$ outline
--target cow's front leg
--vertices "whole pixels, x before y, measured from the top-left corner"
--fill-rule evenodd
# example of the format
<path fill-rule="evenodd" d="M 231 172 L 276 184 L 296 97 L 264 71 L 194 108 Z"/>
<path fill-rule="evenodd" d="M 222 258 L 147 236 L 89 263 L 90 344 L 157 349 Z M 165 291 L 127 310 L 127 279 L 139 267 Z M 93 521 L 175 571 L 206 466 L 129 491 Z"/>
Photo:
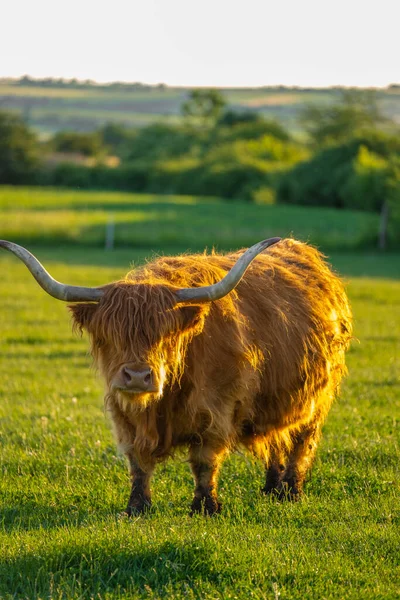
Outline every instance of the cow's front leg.
<path fill-rule="evenodd" d="M 131 491 L 126 511 L 127 516 L 144 513 L 151 505 L 150 481 L 154 468 L 154 464 L 147 465 L 145 469 L 139 466 L 133 454 L 128 454 L 132 484 Z"/>
<path fill-rule="evenodd" d="M 285 470 L 285 464 L 286 460 L 283 454 L 272 450 L 270 461 L 266 468 L 266 479 L 265 486 L 260 490 L 265 494 L 274 494 L 280 486 Z"/>
<path fill-rule="evenodd" d="M 195 489 L 194 498 L 191 507 L 191 515 L 204 512 L 205 515 L 212 515 L 220 512 L 222 507 L 217 497 L 217 479 L 220 466 L 226 454 L 226 449 L 215 449 L 205 444 L 201 446 L 192 446 L 190 449 L 190 462 L 195 481 Z"/>

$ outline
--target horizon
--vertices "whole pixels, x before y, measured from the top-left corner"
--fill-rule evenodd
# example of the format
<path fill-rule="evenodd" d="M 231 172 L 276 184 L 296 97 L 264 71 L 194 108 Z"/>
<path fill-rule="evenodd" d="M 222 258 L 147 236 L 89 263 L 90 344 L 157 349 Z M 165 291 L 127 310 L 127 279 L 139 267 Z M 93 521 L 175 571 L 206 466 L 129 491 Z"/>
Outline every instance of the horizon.
<path fill-rule="evenodd" d="M 146 81 L 128 80 L 97 80 L 89 78 L 84 79 L 80 79 L 76 77 L 66 77 L 49 75 L 40 77 L 35 77 L 28 73 L 15 76 L 2 76 L 0 73 L 0 83 L 18 83 L 26 77 L 34 83 L 39 83 L 49 80 L 55 83 L 59 81 L 66 84 L 70 84 L 73 82 L 77 85 L 109 86 L 116 85 L 134 85 L 146 87 L 156 87 L 163 86 L 174 89 L 198 89 L 241 90 L 274 89 L 278 88 L 304 90 L 333 90 L 338 89 L 351 90 L 355 89 L 360 90 L 385 90 L 392 87 L 400 87 L 400 81 L 393 81 L 386 85 L 372 85 L 368 86 L 354 85 L 344 85 L 336 84 L 320 86 L 312 85 L 295 85 L 278 83 L 274 84 L 263 84 L 251 86 L 239 85 L 226 86 L 218 85 L 179 85 L 169 84 L 163 81 L 151 83 Z"/>

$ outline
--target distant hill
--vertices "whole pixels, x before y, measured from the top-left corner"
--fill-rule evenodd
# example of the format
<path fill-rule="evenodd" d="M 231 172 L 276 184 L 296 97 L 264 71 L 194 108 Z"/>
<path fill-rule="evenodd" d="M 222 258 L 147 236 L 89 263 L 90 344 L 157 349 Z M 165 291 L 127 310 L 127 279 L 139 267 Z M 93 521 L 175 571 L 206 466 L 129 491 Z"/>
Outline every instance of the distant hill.
<path fill-rule="evenodd" d="M 181 118 L 180 109 L 188 94 L 189 89 L 169 87 L 163 84 L 152 86 L 139 83 L 123 83 L 99 84 L 89 81 L 43 79 L 35 81 L 27 76 L 18 80 L 0 79 L 0 109 L 12 110 L 22 114 L 27 123 L 38 131 L 43 137 L 60 130 L 91 131 L 109 122 L 117 122 L 132 127 L 142 126 L 160 120 L 176 122 Z M 333 103 L 340 93 L 340 88 L 307 89 L 278 86 L 248 89 L 225 89 L 221 90 L 231 108 L 260 112 L 267 117 L 279 119 L 292 133 L 301 133 L 298 117 L 300 111 L 306 104 L 313 103 L 320 105 Z M 378 104 L 383 114 L 391 118 L 400 124 L 400 85 L 393 85 L 387 88 L 376 90 Z"/>

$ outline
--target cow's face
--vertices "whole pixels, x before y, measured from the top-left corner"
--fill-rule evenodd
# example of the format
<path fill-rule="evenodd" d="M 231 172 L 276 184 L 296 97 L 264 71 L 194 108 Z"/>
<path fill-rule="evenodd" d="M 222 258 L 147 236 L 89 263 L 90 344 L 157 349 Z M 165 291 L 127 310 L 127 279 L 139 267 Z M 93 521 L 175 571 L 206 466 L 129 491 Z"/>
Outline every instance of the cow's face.
<path fill-rule="evenodd" d="M 176 304 L 176 298 L 172 290 L 165 286 L 141 284 L 118 283 L 106 287 L 104 296 L 99 303 L 78 303 L 70 306 L 74 321 L 74 326 L 89 333 L 93 357 L 105 379 L 109 394 L 120 395 L 140 405 L 147 405 L 150 401 L 160 398 L 166 385 L 178 380 L 182 374 L 187 343 L 202 330 L 205 316 L 209 310 L 208 305 L 196 306 L 184 306 Z"/>

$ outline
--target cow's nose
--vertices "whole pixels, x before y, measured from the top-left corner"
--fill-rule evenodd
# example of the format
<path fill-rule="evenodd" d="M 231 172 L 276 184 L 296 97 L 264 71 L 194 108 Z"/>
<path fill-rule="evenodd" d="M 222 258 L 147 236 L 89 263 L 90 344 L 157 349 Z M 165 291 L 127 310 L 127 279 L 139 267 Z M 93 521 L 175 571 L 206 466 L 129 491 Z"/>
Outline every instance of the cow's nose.
<path fill-rule="evenodd" d="M 122 370 L 122 374 L 126 389 L 130 390 L 147 391 L 151 385 L 152 379 L 152 372 L 150 368 L 143 370 L 137 370 L 131 369 L 125 366 Z"/>

